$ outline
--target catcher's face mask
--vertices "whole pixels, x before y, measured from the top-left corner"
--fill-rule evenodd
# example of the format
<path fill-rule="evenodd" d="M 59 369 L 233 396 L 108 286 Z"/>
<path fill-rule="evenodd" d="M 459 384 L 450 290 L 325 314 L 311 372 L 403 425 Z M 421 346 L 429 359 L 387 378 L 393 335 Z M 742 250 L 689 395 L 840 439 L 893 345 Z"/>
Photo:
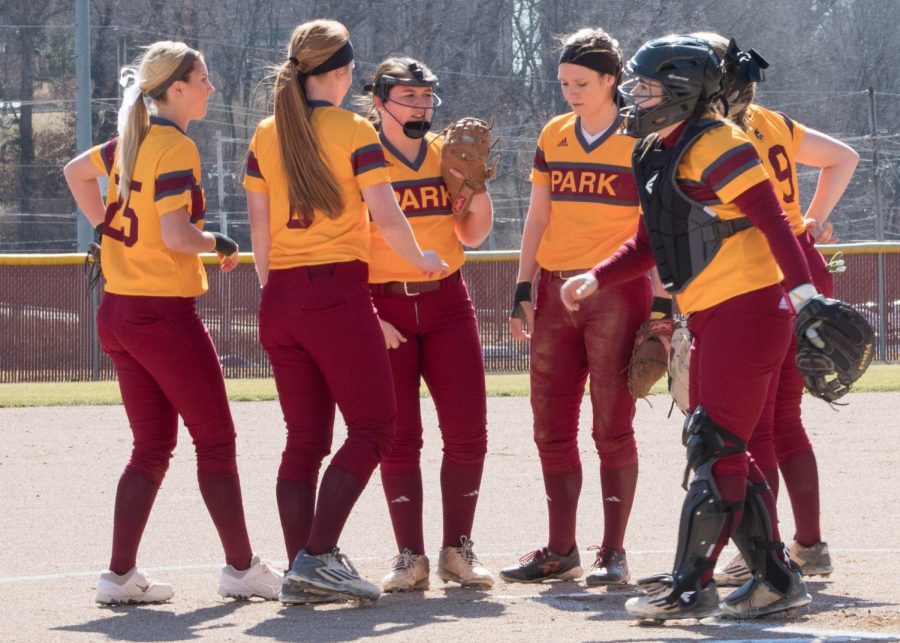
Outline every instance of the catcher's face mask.
<path fill-rule="evenodd" d="M 440 106 L 442 101 L 434 91 L 438 84 L 437 78 L 432 75 L 426 75 L 423 69 L 416 63 L 412 63 L 408 67 L 411 77 L 402 77 L 387 75 L 381 76 L 375 84 L 366 85 L 365 89 L 372 92 L 381 99 L 385 111 L 402 126 L 404 134 L 409 138 L 418 139 L 423 137 L 430 130 L 431 122 L 427 117 L 430 109 L 433 117 L 433 110 Z M 401 106 L 414 109 L 425 109 L 425 118 L 417 120 L 408 120 L 402 123 L 388 108 L 389 101 Z M 411 87 L 430 88 L 432 92 L 421 97 L 407 96 L 400 98 L 390 98 L 391 87 Z"/>
<path fill-rule="evenodd" d="M 618 92 L 624 104 L 620 109 L 620 114 L 623 118 L 623 129 L 627 135 L 641 137 L 668 125 L 665 108 L 672 98 L 671 93 L 659 81 L 639 76 L 633 76 L 626 79 L 618 88 Z"/>

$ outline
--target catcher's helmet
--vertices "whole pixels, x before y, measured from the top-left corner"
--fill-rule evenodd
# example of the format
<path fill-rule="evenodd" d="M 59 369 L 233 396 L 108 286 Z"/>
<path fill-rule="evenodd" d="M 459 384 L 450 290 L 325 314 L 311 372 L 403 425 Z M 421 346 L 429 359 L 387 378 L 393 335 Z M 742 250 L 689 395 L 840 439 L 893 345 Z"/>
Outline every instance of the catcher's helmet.
<path fill-rule="evenodd" d="M 723 80 L 723 67 L 719 58 L 707 43 L 694 37 L 675 35 L 648 41 L 635 54 L 625 67 L 626 80 L 618 89 L 626 105 L 620 112 L 625 119 L 624 131 L 627 135 L 639 138 L 689 118 L 693 113 L 699 101 L 710 99 L 721 92 Z M 652 97 L 633 93 L 641 79 L 655 81 L 662 89 L 661 101 L 651 107 L 641 108 L 640 103 Z"/>
<path fill-rule="evenodd" d="M 392 86 L 402 86 L 425 87 L 435 89 L 439 86 L 438 79 L 431 72 L 427 72 L 421 67 L 419 63 L 411 62 L 406 66 L 411 76 L 396 76 L 385 74 L 379 77 L 375 83 L 371 83 L 364 86 L 364 91 L 371 91 L 384 102 L 388 102 L 388 94 Z M 440 98 L 435 95 L 435 108 L 441 104 Z"/>

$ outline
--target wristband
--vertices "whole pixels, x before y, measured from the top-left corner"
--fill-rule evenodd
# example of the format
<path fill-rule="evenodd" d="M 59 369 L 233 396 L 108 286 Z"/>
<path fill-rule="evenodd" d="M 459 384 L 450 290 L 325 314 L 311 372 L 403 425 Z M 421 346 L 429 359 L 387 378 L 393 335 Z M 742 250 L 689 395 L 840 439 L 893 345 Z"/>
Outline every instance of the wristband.
<path fill-rule="evenodd" d="M 658 297 L 654 297 L 652 301 L 651 312 L 651 319 L 671 318 L 673 315 L 673 302 L 671 298 Z"/>
<path fill-rule="evenodd" d="M 509 317 L 527 321 L 525 312 L 521 305 L 522 302 L 532 302 L 532 283 L 528 281 L 517 282 L 514 297 L 514 302 L 512 311 Z"/>
<path fill-rule="evenodd" d="M 514 297 L 514 306 L 515 306 L 524 301 L 532 301 L 532 283 L 528 281 L 517 282 Z"/>
<path fill-rule="evenodd" d="M 813 298 L 820 295 L 812 284 L 802 284 L 789 291 L 788 295 L 790 303 L 795 313 L 799 312 L 802 307 Z"/>

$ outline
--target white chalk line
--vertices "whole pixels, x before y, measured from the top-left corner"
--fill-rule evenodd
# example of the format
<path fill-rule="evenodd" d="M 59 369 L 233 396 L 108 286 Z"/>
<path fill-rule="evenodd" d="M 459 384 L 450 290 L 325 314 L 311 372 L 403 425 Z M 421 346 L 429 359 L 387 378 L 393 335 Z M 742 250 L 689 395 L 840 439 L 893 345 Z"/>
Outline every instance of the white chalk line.
<path fill-rule="evenodd" d="M 19 576 L 12 576 L 0 577 L 0 585 L 61 580 L 69 578 L 79 578 L 99 576 L 100 569 L 88 571 L 78 571 Z M 150 573 L 221 569 L 222 563 L 200 563 L 180 565 L 140 567 Z M 882 554 L 900 554 L 900 548 L 848 548 L 842 549 L 830 548 L 831 553 Z M 514 560 L 525 552 L 487 552 L 478 554 L 479 558 L 488 559 L 504 558 Z M 660 550 L 629 550 L 628 553 L 635 556 L 648 555 L 674 555 L 673 551 L 668 549 Z M 350 559 L 355 563 L 388 562 L 389 557 L 354 557 Z M 589 559 L 593 557 L 593 553 L 586 550 L 581 552 L 582 556 Z M 281 564 L 285 561 L 272 561 L 276 564 Z"/>

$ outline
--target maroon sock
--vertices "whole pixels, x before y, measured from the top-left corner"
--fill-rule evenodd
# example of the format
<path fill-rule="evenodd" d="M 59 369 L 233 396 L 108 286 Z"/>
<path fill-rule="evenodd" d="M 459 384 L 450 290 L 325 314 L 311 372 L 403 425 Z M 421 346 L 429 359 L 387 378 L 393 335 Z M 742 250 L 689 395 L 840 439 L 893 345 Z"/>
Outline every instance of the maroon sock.
<path fill-rule="evenodd" d="M 318 555 L 328 552 L 336 546 L 345 523 L 352 509 L 365 487 L 365 483 L 341 468 L 330 465 L 323 476 L 319 491 L 317 506 L 310 533 L 305 549 L 311 555 Z"/>
<path fill-rule="evenodd" d="M 444 456 L 440 474 L 443 508 L 443 547 L 460 547 L 461 537 L 470 537 L 475 515 L 483 469 L 483 459 L 475 464 L 463 464 L 451 462 Z"/>
<path fill-rule="evenodd" d="M 120 576 L 131 570 L 136 564 L 136 557 L 142 535 L 159 488 L 159 484 L 131 470 L 125 470 L 118 483 L 115 502 L 112 551 L 109 569 Z"/>
<path fill-rule="evenodd" d="M 712 579 L 715 563 L 718 557 L 734 530 L 742 519 L 744 499 L 746 495 L 747 481 L 746 477 L 742 475 L 715 475 L 715 480 L 724 503 L 733 503 L 734 509 L 727 513 L 725 524 L 719 537 L 716 541 L 709 557 L 711 562 L 710 566 L 703 574 L 700 581 L 701 587 L 705 587 Z"/>
<path fill-rule="evenodd" d="M 316 489 L 303 481 L 286 479 L 279 479 L 276 484 L 276 497 L 287 555 L 288 564 L 290 565 L 298 552 L 305 547 L 310 531 L 314 514 Z"/>
<path fill-rule="evenodd" d="M 776 502 L 777 500 L 780 488 L 779 472 L 777 466 L 776 468 L 764 470 L 760 469 L 765 479 Z"/>
<path fill-rule="evenodd" d="M 813 449 L 808 449 L 784 461 L 779 464 L 790 499 L 795 522 L 795 538 L 800 545 L 807 547 L 821 541 L 819 483 L 816 458 Z"/>
<path fill-rule="evenodd" d="M 381 477 L 398 550 L 406 548 L 412 549 L 416 554 L 425 554 L 423 527 L 423 491 L 421 469 L 417 467 L 409 472 L 398 474 L 387 474 L 382 471 Z"/>
<path fill-rule="evenodd" d="M 576 527 L 577 509 L 582 483 L 582 470 L 579 464 L 577 469 L 561 474 L 544 474 L 544 481 L 548 504 L 549 524 L 549 537 L 548 548 L 553 552 L 564 555 L 570 552 L 572 548 L 576 543 Z"/>
<path fill-rule="evenodd" d="M 604 525 L 604 532 L 602 546 L 612 550 L 623 551 L 625 533 L 634 498 L 638 475 L 638 463 L 623 469 L 607 469 L 601 462 L 600 473 L 601 490 L 603 501 Z"/>
<path fill-rule="evenodd" d="M 245 521 L 239 477 L 237 474 L 212 474 L 198 473 L 198 481 L 202 497 L 219 535 L 225 554 L 226 563 L 238 570 L 244 570 L 249 568 L 253 556 Z"/>

